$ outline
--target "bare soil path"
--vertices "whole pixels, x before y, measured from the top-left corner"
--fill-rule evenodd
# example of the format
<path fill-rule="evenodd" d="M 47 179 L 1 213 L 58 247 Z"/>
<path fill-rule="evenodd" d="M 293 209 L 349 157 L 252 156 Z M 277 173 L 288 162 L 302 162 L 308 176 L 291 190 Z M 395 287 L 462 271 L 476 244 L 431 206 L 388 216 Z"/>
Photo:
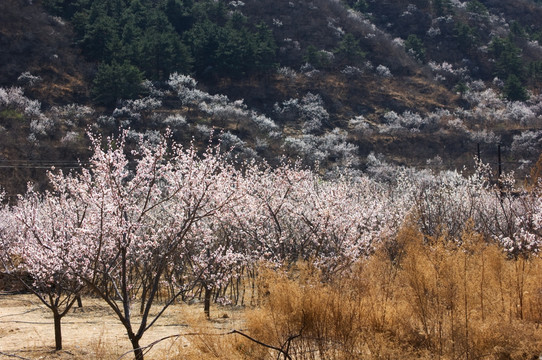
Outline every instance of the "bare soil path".
<path fill-rule="evenodd" d="M 83 298 L 83 309 L 75 308 L 62 319 L 63 351 L 54 351 L 54 337 L 53 318 L 51 313 L 34 295 L 8 295 L 0 294 L 0 359 L 133 359 L 132 353 L 121 356 L 130 351 L 131 347 L 123 327 L 116 317 L 102 300 L 94 298 Z M 169 308 L 156 324 L 146 332 L 141 342 L 142 346 L 146 346 L 160 339 L 174 335 L 202 332 L 223 333 L 242 325 L 241 311 L 229 309 L 215 309 L 210 320 L 205 319 L 202 305 L 177 304 Z M 174 358 L 182 353 L 182 349 L 190 346 L 190 336 L 180 336 L 161 341 L 150 349 L 146 358 L 152 359 L 161 358 Z"/>

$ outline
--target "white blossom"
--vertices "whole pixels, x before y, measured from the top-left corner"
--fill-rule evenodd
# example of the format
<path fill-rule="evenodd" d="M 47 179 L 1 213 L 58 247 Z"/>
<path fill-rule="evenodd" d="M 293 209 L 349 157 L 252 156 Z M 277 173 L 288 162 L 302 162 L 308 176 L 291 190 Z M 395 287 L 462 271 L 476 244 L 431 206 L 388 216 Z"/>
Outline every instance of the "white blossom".
<path fill-rule="evenodd" d="M 383 65 L 378 65 L 376 69 L 377 74 L 380 76 L 385 78 L 389 78 L 393 77 L 389 68 Z"/>

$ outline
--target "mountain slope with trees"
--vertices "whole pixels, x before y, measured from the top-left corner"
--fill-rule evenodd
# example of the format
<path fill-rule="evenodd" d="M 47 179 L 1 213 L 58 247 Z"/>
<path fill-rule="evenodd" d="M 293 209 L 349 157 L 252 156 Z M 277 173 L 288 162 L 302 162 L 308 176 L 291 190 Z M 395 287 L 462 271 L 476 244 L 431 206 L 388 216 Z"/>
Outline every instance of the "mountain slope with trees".
<path fill-rule="evenodd" d="M 35 1 L 11 0 L 2 3 L 0 38 L 3 46 L 0 70 L 0 136 L 4 140 L 0 160 L 10 171 L 17 172 L 18 185 L 5 184 L 17 193 L 23 189 L 22 179 L 40 179 L 42 171 L 34 165 L 64 163 L 68 167 L 88 157 L 86 130 L 109 133 L 125 128 L 146 137 L 155 137 L 169 126 L 179 141 L 206 141 L 213 128 L 225 147 L 233 147 L 239 155 L 278 163 L 283 156 L 299 158 L 309 167 L 318 161 L 323 172 L 344 169 L 370 171 L 381 163 L 420 167 L 461 168 L 479 154 L 487 161 L 497 161 L 497 149 L 500 144 L 504 161 L 524 175 L 538 156 L 542 140 L 542 109 L 539 105 L 542 76 L 542 27 L 538 21 L 542 5 L 535 1 L 502 1 L 414 0 L 410 1 L 332 0 L 257 1 L 131 0 L 49 0 Z M 13 161 L 29 161 L 23 168 Z"/>

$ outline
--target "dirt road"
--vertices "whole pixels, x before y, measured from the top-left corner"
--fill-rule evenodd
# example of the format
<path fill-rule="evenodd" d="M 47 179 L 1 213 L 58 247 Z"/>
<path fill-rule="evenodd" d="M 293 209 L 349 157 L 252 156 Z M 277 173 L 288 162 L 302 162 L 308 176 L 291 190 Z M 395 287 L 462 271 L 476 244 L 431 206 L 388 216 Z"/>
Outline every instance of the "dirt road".
<path fill-rule="evenodd" d="M 83 309 L 74 308 L 64 317 L 62 323 L 63 351 L 54 352 L 54 331 L 52 313 L 33 295 L 0 295 L 0 359 L 120 359 L 133 359 L 133 354 L 122 355 L 132 349 L 123 327 L 108 306 L 97 298 L 83 298 Z M 176 304 L 169 309 L 152 328 L 146 332 L 141 342 L 143 347 L 159 339 L 173 335 L 197 332 L 226 332 L 240 324 L 240 313 L 235 311 L 216 310 L 212 319 L 206 320 L 201 306 L 181 304 Z M 189 337 L 181 336 L 159 342 L 150 349 L 146 358 L 169 358 L 180 355 L 183 349 L 189 346 Z"/>

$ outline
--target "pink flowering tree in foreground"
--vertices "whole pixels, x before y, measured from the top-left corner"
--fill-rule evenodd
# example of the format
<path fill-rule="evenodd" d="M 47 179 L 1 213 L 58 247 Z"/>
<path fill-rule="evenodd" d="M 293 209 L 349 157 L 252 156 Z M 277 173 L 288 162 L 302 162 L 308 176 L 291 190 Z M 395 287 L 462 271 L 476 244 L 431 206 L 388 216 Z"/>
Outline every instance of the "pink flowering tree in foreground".
<path fill-rule="evenodd" d="M 241 270 L 246 261 L 243 251 L 244 247 L 244 240 L 236 236 L 231 225 L 237 221 L 237 217 L 245 215 L 234 210 L 243 202 L 245 181 L 241 172 L 235 169 L 231 165 L 227 165 L 227 171 L 223 171 L 215 177 L 212 185 L 216 190 L 206 207 L 213 210 L 210 214 L 198 222 L 187 235 L 185 257 L 184 261 L 178 258 L 174 262 L 179 273 L 189 269 L 189 275 L 200 284 L 204 292 L 204 313 L 209 317 L 212 292 L 225 286 L 233 279 L 241 275 Z"/>
<path fill-rule="evenodd" d="M 4 270 L 15 277 L 30 291 L 52 312 L 54 321 L 55 345 L 56 350 L 62 350 L 61 319 L 66 315 L 76 300 L 83 286 L 74 270 L 65 260 L 64 255 L 69 253 L 75 231 L 80 225 L 80 216 L 83 210 L 62 191 L 48 192 L 41 194 L 29 190 L 25 196 L 19 197 L 17 204 L 10 211 L 6 205 L 2 212 L 2 220 L 4 228 L 0 230 L 2 233 L 3 245 L 1 249 Z"/>
<path fill-rule="evenodd" d="M 193 238 L 191 242 L 192 248 L 189 252 L 189 256 L 192 272 L 198 274 L 201 286 L 204 292 L 204 312 L 208 318 L 210 315 L 210 307 L 212 294 L 219 289 L 227 286 L 229 282 L 237 278 L 242 275 L 242 271 L 247 262 L 247 259 L 244 253 L 244 239 L 241 239 L 232 231 L 229 220 L 236 221 L 230 217 L 234 214 L 228 210 L 226 212 L 214 217 L 206 219 L 200 223 L 193 235 Z"/>
<path fill-rule="evenodd" d="M 30 251 L 21 254 L 30 269 L 35 262 L 36 272 L 42 271 L 45 279 L 54 279 L 57 272 L 78 286 L 82 284 L 101 297 L 112 309 L 125 328 L 137 360 L 143 359 L 144 354 L 139 342 L 144 334 L 176 299 L 194 286 L 205 269 L 189 270 L 188 251 L 193 248 L 195 225 L 224 208 L 236 192 L 235 186 L 228 185 L 234 170 L 216 148 L 210 147 L 200 156 L 193 147 L 185 149 L 164 139 L 156 146 L 142 140 L 137 142 L 135 150 L 128 154 L 125 137 L 105 140 L 105 151 L 101 147 L 102 138 L 93 138 L 94 154 L 90 161 L 90 167 L 77 174 L 65 174 L 61 172 L 49 175 L 54 191 L 41 197 L 31 192 L 21 199 L 17 217 L 23 225 L 19 226 L 21 237 Z M 172 289 L 159 307 L 153 307 L 161 286 L 166 280 Z M 140 316 L 136 318 L 132 314 L 135 303 L 140 305 Z M 41 259 L 30 260 L 42 253 Z M 73 305 L 73 299 L 65 302 Z M 166 274 L 175 276 L 166 279 Z"/>
<path fill-rule="evenodd" d="M 124 140 L 120 139 L 118 146 L 113 149 L 113 141 L 109 141 L 109 151 L 96 150 L 92 160 L 93 168 L 79 177 L 72 177 L 74 191 L 83 203 L 91 204 L 92 212 L 80 242 L 82 259 L 87 267 L 81 274 L 82 279 L 111 306 L 125 327 L 135 352 L 136 359 L 144 358 L 139 343 L 145 331 L 151 327 L 168 306 L 197 283 L 205 269 L 192 269 L 188 268 L 190 251 L 196 238 L 192 235 L 201 221 L 213 216 L 227 205 L 236 192 L 236 187 L 229 184 L 234 170 L 217 148 L 209 148 L 199 157 L 194 148 L 184 149 L 174 144 L 169 144 L 166 139 L 156 146 L 141 141 L 131 155 L 135 159 L 132 166 L 124 154 Z M 151 312 L 161 284 L 165 280 L 175 287 L 159 311 Z M 142 312 L 138 323 L 134 322 L 131 312 L 132 303 L 138 299 Z M 176 268 L 174 279 L 163 279 L 164 275 L 172 265 Z"/>
<path fill-rule="evenodd" d="M 240 171 L 230 185 L 237 189 L 235 199 L 213 216 L 200 223 L 196 232 L 198 239 L 194 243 L 196 248 L 192 251 L 191 263 L 195 269 L 202 269 L 201 281 L 204 292 L 204 310 L 208 317 L 211 294 L 225 288 L 243 275 L 254 274 L 257 264 L 263 261 L 276 265 L 288 264 L 301 259 L 300 251 L 304 244 L 295 242 L 296 234 L 299 230 L 289 219 L 295 222 L 301 220 L 292 218 L 292 208 L 302 205 L 291 197 L 296 188 L 303 188 L 312 175 L 310 171 L 297 169 L 294 165 L 283 164 L 273 169 L 264 164 L 249 163 L 240 164 Z M 229 301 L 225 298 L 220 300 Z"/>
<path fill-rule="evenodd" d="M 404 215 L 400 207 L 394 205 L 383 188 L 368 178 L 363 177 L 355 179 L 340 178 L 334 181 L 324 182 L 314 178 L 309 186 L 298 189 L 298 205 L 292 209 L 292 216 L 300 219 L 298 227 L 302 229 L 300 233 L 304 239 L 303 258 L 313 260 L 326 273 L 336 273 L 349 269 L 352 264 L 360 258 L 369 255 L 374 250 L 374 246 L 382 240 L 392 235 L 398 225 L 395 221 L 396 210 L 400 212 L 399 217 L 401 222 Z"/>

